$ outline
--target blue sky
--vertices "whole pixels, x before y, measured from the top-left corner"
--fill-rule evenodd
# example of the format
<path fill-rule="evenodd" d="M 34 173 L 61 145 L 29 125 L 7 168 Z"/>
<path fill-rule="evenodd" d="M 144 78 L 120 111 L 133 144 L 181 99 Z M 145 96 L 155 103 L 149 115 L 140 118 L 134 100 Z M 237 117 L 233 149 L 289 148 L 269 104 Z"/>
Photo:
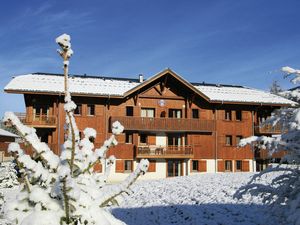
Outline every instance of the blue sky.
<path fill-rule="evenodd" d="M 143 73 L 146 78 L 168 67 L 190 81 L 197 82 L 239 84 L 267 90 L 271 84 L 273 80 L 278 80 L 285 88 L 293 86 L 287 81 L 282 79 L 281 67 L 287 65 L 300 69 L 300 1 L 294 1 L 224 0 L 203 1 L 197 0 L 182 1 L 170 0 L 154 0 L 150 1 L 142 0 L 79 1 L 73 0 L 48 1 L 32 0 L 22 1 L 12 0 L 8 1 L 4 0 L 1 4 L 0 13 L 0 78 L 0 86 L 2 90 L 0 97 L 0 118 L 6 110 L 24 112 L 23 96 L 14 94 L 4 94 L 3 89 L 12 76 L 34 72 L 43 72 L 62 73 L 61 59 L 55 51 L 58 47 L 54 41 L 57 36 L 63 33 L 71 34 L 74 55 L 71 59 L 70 68 L 70 73 L 127 77 L 137 78 L 139 73 Z"/>

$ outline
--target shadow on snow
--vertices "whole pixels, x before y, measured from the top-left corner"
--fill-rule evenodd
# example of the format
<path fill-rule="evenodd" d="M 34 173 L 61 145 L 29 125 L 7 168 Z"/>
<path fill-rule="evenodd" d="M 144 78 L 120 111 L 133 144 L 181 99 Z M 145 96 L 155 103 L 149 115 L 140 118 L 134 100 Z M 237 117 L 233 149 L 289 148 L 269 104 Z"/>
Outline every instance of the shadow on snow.
<path fill-rule="evenodd" d="M 184 225 L 256 225 L 281 224 L 277 220 L 268 213 L 268 206 L 251 204 L 252 205 L 240 204 L 201 204 L 199 203 L 194 205 L 174 205 L 158 206 L 134 208 L 116 208 L 112 209 L 112 212 L 115 217 L 123 221 L 129 225 L 155 225 L 153 224 L 170 225 L 177 224 Z"/>

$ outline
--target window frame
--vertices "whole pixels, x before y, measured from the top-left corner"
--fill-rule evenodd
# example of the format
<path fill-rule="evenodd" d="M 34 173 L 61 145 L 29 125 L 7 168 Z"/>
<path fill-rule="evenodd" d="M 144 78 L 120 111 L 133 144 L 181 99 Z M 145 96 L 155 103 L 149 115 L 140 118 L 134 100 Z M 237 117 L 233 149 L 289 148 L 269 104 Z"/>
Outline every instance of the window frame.
<path fill-rule="evenodd" d="M 232 172 L 233 167 L 232 166 L 232 160 L 225 160 L 224 170 L 230 172 L 228 171 Z M 229 164 L 229 170 L 227 167 Z"/>
<path fill-rule="evenodd" d="M 236 110 L 235 114 L 236 112 L 236 121 L 242 121 L 243 117 L 242 116 L 242 110 Z M 239 115 L 239 116 L 238 117 L 238 115 Z"/>
<path fill-rule="evenodd" d="M 128 144 L 132 144 L 133 142 L 133 133 L 131 132 L 125 132 L 125 143 Z"/>
<path fill-rule="evenodd" d="M 198 172 L 199 170 L 199 161 L 197 160 L 192 160 L 192 172 Z"/>
<path fill-rule="evenodd" d="M 156 108 L 148 108 L 146 107 L 144 108 L 145 107 L 141 108 L 141 115 L 140 113 L 141 117 L 148 118 L 155 118 L 155 112 L 156 114 L 155 109 Z M 153 116 L 148 115 L 150 114 L 148 113 L 153 112 Z M 143 115 L 143 112 L 145 112 L 145 115 Z"/>
<path fill-rule="evenodd" d="M 133 160 L 124 160 L 124 170 L 125 174 L 127 172 L 132 172 L 133 170 Z M 127 168 L 128 165 L 130 165 L 130 168 Z M 128 163 L 130 164 L 127 164 Z"/>
<path fill-rule="evenodd" d="M 132 106 L 126 106 L 126 116 L 132 117 L 134 113 L 134 107 Z"/>
<path fill-rule="evenodd" d="M 90 116 L 95 116 L 95 105 L 93 104 L 87 104 L 87 115 Z M 93 110 L 93 114 L 91 113 Z"/>
<path fill-rule="evenodd" d="M 242 171 L 242 170 L 243 166 L 242 168 L 243 164 L 242 160 L 236 160 L 235 166 L 235 170 L 238 171 Z M 238 164 L 240 164 L 240 169 L 238 169 Z"/>
<path fill-rule="evenodd" d="M 236 145 L 238 146 L 240 140 L 244 138 L 243 137 L 242 135 L 237 135 L 236 138 Z M 239 138 L 239 142 L 238 140 Z"/>
<path fill-rule="evenodd" d="M 225 110 L 225 114 L 224 119 L 227 121 L 232 121 L 232 110 Z"/>
<path fill-rule="evenodd" d="M 82 109 L 83 105 L 79 103 L 75 105 L 77 105 L 77 106 L 75 110 L 74 111 L 74 116 L 78 116 L 82 115 Z M 77 112 L 78 111 L 80 112 Z"/>
<path fill-rule="evenodd" d="M 199 119 L 200 117 L 199 113 L 199 109 L 194 108 L 193 110 L 192 108 L 192 118 L 195 119 Z M 196 111 L 196 115 L 195 113 Z"/>
<path fill-rule="evenodd" d="M 139 138 L 139 144 L 147 144 L 148 142 L 148 135 L 145 133 L 140 133 Z M 142 143 L 142 138 L 143 140 L 145 137 L 145 142 L 143 141 Z M 143 138 L 142 137 L 143 135 Z"/>
<path fill-rule="evenodd" d="M 233 141 L 232 135 L 226 135 L 225 138 L 225 145 L 228 146 L 232 146 L 233 144 L 232 140 Z M 229 144 L 228 142 L 229 139 Z"/>

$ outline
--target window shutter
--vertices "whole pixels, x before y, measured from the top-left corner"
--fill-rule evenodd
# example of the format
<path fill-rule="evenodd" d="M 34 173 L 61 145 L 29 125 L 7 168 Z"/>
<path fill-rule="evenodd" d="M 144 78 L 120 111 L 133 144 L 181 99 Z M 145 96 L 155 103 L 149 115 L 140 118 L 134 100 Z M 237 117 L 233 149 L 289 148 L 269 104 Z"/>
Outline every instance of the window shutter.
<path fill-rule="evenodd" d="M 198 161 L 198 171 L 201 172 L 206 172 L 207 170 L 207 164 L 206 160 L 200 160 L 202 161 Z"/>
<path fill-rule="evenodd" d="M 123 173 L 124 171 L 124 160 L 116 160 L 116 170 L 115 168 L 116 172 L 117 173 Z"/>
<path fill-rule="evenodd" d="M 150 161 L 149 164 L 148 172 L 156 172 L 156 161 Z"/>
<path fill-rule="evenodd" d="M 190 172 L 193 172 L 193 160 L 190 160 Z"/>
<path fill-rule="evenodd" d="M 243 161 L 242 164 L 242 171 L 247 172 L 249 172 L 249 161 Z"/>
<path fill-rule="evenodd" d="M 219 161 L 218 162 L 218 172 L 224 172 L 225 168 L 223 167 L 225 167 L 224 162 L 225 161 L 221 160 Z"/>

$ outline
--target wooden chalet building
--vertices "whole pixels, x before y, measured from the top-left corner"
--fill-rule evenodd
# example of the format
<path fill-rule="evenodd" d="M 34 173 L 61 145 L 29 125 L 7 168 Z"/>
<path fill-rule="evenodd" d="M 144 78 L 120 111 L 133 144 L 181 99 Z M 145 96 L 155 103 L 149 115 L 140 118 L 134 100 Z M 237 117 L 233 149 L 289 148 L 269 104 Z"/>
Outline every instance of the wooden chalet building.
<path fill-rule="evenodd" d="M 237 148 L 237 144 L 241 138 L 253 135 L 270 135 L 278 133 L 279 129 L 258 125 L 267 118 L 274 109 L 293 104 L 293 102 L 266 92 L 241 86 L 198 83 L 191 83 L 168 68 L 146 80 L 140 75 L 139 79 L 111 78 L 113 77 L 69 76 L 69 84 L 73 99 L 78 106 L 75 112 L 76 121 L 80 132 L 86 127 L 91 127 L 97 130 L 96 147 L 102 145 L 103 141 L 110 136 L 110 128 L 112 123 L 118 119 L 125 127 L 124 133 L 118 137 L 119 145 L 109 150 L 109 154 L 115 155 L 117 159 L 115 168 L 112 172 L 112 179 L 123 179 L 129 171 L 133 170 L 141 158 L 146 158 L 150 160 L 150 169 L 144 178 L 158 178 L 187 175 L 202 172 L 229 172 L 254 171 L 259 160 L 259 154 L 254 154 L 252 147 Z M 18 114 L 23 122 L 35 128 L 42 141 L 47 142 L 58 155 L 66 134 L 65 127 L 65 114 L 63 108 L 63 76 L 58 74 L 38 73 L 18 76 L 12 79 L 4 90 L 9 93 L 25 94 L 26 114 Z"/>

